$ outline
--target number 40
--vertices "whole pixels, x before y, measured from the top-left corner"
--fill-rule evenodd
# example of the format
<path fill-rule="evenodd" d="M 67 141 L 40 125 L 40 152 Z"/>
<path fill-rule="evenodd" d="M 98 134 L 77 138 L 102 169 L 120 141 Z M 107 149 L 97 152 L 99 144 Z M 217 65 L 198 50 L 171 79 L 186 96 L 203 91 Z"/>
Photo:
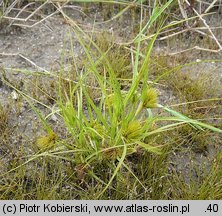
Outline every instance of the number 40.
<path fill-rule="evenodd" d="M 207 211 L 212 212 L 218 212 L 218 204 L 209 204 L 207 208 Z"/>

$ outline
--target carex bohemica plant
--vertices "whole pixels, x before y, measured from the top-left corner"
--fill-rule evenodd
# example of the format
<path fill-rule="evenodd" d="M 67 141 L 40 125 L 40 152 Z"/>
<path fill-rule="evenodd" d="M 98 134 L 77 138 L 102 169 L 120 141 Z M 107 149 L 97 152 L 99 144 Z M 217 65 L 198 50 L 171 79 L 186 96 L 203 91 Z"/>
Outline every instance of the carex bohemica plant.
<path fill-rule="evenodd" d="M 84 70 L 80 71 L 77 78 L 78 82 L 70 91 L 73 95 L 77 95 L 77 104 L 75 107 L 72 102 L 72 97 L 64 99 L 62 96 L 60 99 L 61 115 L 65 121 L 66 125 L 73 137 L 73 143 L 67 143 L 66 146 L 76 152 L 73 157 L 68 159 L 92 167 L 94 163 L 108 163 L 112 171 L 109 181 L 104 183 L 104 189 L 98 194 L 98 198 L 106 191 L 108 187 L 113 187 L 113 181 L 118 174 L 122 167 L 130 169 L 127 165 L 127 157 L 133 153 L 137 152 L 138 148 L 153 154 L 161 154 L 161 146 L 153 145 L 149 141 L 149 137 L 156 135 L 184 124 L 188 124 L 198 129 L 208 128 L 214 131 L 221 132 L 222 131 L 214 127 L 189 118 L 177 112 L 158 103 L 158 92 L 155 88 L 155 82 L 148 86 L 149 74 L 149 66 L 151 61 L 151 54 L 158 32 L 150 40 L 146 46 L 145 56 L 141 54 L 141 50 L 144 32 L 157 18 L 172 1 L 168 1 L 164 6 L 157 8 L 147 25 L 143 28 L 141 25 L 140 31 L 132 43 L 135 51 L 132 58 L 134 60 L 129 86 L 123 90 L 121 87 L 121 80 L 118 76 L 118 68 L 114 67 L 107 57 L 107 52 L 104 52 L 79 26 L 75 26 L 74 30 L 75 34 L 85 53 L 86 59 L 84 66 Z M 153 110 L 157 108 L 162 109 L 171 115 L 161 116 L 155 116 Z M 94 77 L 95 81 L 93 87 L 87 84 L 88 77 Z M 99 89 L 101 96 L 98 98 L 93 96 L 94 89 Z M 97 173 L 96 179 L 102 182 L 107 181 Z M 89 175 L 96 176 L 92 168 Z M 136 176 L 132 174 L 138 182 L 139 180 Z"/>

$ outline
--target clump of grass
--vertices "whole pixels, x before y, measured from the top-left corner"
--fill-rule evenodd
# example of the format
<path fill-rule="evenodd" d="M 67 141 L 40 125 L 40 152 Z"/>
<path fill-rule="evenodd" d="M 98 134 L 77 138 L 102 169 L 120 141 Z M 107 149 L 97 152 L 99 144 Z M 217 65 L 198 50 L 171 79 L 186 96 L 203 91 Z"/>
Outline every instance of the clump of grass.
<path fill-rule="evenodd" d="M 188 102 L 197 101 L 216 97 L 216 90 L 214 84 L 213 86 L 210 80 L 210 77 L 206 75 L 201 75 L 201 77 L 193 78 L 191 72 L 177 72 L 179 73 L 174 73 L 169 76 L 168 82 L 171 87 L 180 99 L 181 101 Z M 189 111 L 193 108 L 193 112 L 197 112 L 202 110 L 201 109 L 199 110 L 195 109 L 195 103 L 193 104 L 187 104 Z M 199 107 L 204 107 L 204 103 L 203 102 L 197 105 L 201 106 Z"/>
<path fill-rule="evenodd" d="M 24 160 L 22 159 L 27 153 L 24 147 L 22 150 L 20 147 L 20 150 L 10 158 L 8 160 L 4 165 L 8 170 L 13 169 L 19 166 L 20 168 L 10 173 L 5 174 L 0 180 L 0 199 L 21 199 L 25 200 L 40 199 L 68 199 L 72 197 L 77 198 L 78 194 L 75 194 L 75 191 L 70 191 L 70 188 L 73 188 L 71 180 L 68 184 L 66 176 L 68 173 L 68 165 L 64 170 L 65 164 L 59 163 L 55 160 L 48 158 L 35 159 L 35 163 L 30 163 L 23 166 Z M 66 187 L 63 186 L 66 182 Z M 74 178 L 71 179 L 74 181 Z"/>
<path fill-rule="evenodd" d="M 220 167 L 221 159 L 221 154 L 219 151 L 212 159 L 208 160 L 208 163 L 202 164 L 204 163 L 200 164 L 193 162 L 192 161 L 192 165 L 193 169 L 190 169 L 190 178 L 191 176 L 189 183 L 187 182 L 181 174 L 177 174 L 178 177 L 171 180 L 171 183 L 174 187 L 174 191 L 173 189 L 170 195 L 176 199 L 186 199 L 203 200 L 208 199 L 217 200 L 221 199 L 222 195 L 221 184 L 222 183 L 221 179 L 221 175 L 222 175 Z M 195 178 L 192 178 L 192 174 L 193 176 L 195 170 Z M 172 171 L 176 173 L 176 170 Z"/>
<path fill-rule="evenodd" d="M 125 48 L 122 46 L 115 43 L 114 39 L 115 38 L 107 33 L 104 33 L 99 35 L 96 38 L 96 43 L 99 49 L 104 53 L 105 57 L 106 60 L 102 60 L 103 62 L 101 62 L 101 67 L 105 64 L 107 64 L 105 62 L 108 61 L 111 67 L 117 78 L 121 78 L 126 79 L 132 78 L 132 72 L 131 55 L 129 51 Z M 101 73 L 103 73 L 103 68 L 101 68 Z"/>
<path fill-rule="evenodd" d="M 4 108 L 0 103 L 0 134 L 2 135 L 5 131 L 6 130 L 8 125 L 9 109 Z"/>
<path fill-rule="evenodd" d="M 2 106 L 0 103 L 0 153 L 1 151 L 4 155 L 10 148 L 10 151 L 12 151 L 15 149 L 14 146 L 11 145 L 12 139 L 11 137 L 13 133 L 13 128 L 10 121 L 12 113 L 11 114 L 11 109 L 12 109 L 10 105 Z"/>
<path fill-rule="evenodd" d="M 31 93 L 32 98 L 34 98 L 39 101 L 43 102 L 45 104 L 50 104 L 52 105 L 56 103 L 57 97 L 57 85 L 58 81 L 49 77 L 44 77 L 44 78 L 38 75 L 35 75 L 31 80 L 31 82 L 26 83 L 26 87 L 27 91 L 30 91 Z"/>
<path fill-rule="evenodd" d="M 164 75 L 160 81 L 160 82 L 165 85 L 171 90 L 176 97 L 176 103 L 181 103 L 181 105 L 176 107 L 176 109 L 191 118 L 198 119 L 202 119 L 205 121 L 211 122 L 207 118 L 215 117 L 215 113 L 214 111 L 219 105 L 218 99 L 216 100 L 218 96 L 218 92 L 220 88 L 216 82 L 211 79 L 211 75 L 207 74 L 196 75 L 196 77 L 193 76 L 192 72 L 187 70 L 180 70 Z M 206 153 L 210 141 L 209 137 L 214 136 L 208 130 L 208 133 L 197 130 L 189 125 L 186 125 L 177 129 L 178 135 L 174 134 L 174 136 L 181 137 L 181 143 L 186 143 L 187 148 L 192 148 L 196 152 Z M 172 70 L 172 68 L 177 66 L 180 62 L 180 58 L 169 58 L 169 60 L 167 56 L 155 56 L 153 65 L 152 74 L 156 77 L 160 76 L 162 71 Z"/>
<path fill-rule="evenodd" d="M 187 68 L 184 70 L 179 69 L 175 71 L 172 69 L 178 67 L 178 65 L 186 63 L 186 58 L 183 54 L 179 57 L 159 56 L 155 54 L 154 59 L 151 69 L 151 73 L 155 79 L 161 75 L 160 83 L 165 85 L 171 90 L 172 90 L 177 99 L 177 103 L 183 102 L 183 105 L 179 111 L 180 111 L 192 118 L 201 118 L 205 115 L 209 113 L 210 114 L 211 110 L 216 106 L 217 108 L 218 100 L 217 99 L 220 88 L 217 82 L 214 81 L 216 80 L 211 78 L 212 74 L 207 73 L 203 74 L 204 73 L 194 75 L 192 69 Z M 169 73 L 163 73 L 163 71 L 172 71 Z M 185 58 L 181 61 L 181 58 Z"/>
<path fill-rule="evenodd" d="M 80 34 L 84 34 L 81 30 L 75 31 L 78 39 L 84 50 L 88 60 L 85 66 L 85 72 L 79 75 L 78 80 L 78 84 L 70 91 L 78 97 L 77 107 L 73 106 L 71 97 L 68 101 L 61 97 L 60 101 L 61 113 L 66 125 L 73 137 L 74 143 L 67 143 L 66 146 L 76 152 L 75 157 L 73 160 L 80 164 L 89 164 L 88 166 L 93 167 L 98 160 L 102 163 L 108 164 L 112 172 L 108 181 L 98 195 L 99 198 L 105 194 L 111 194 L 106 190 L 113 187 L 113 185 L 121 175 L 122 169 L 128 170 L 141 186 L 143 184 L 131 170 L 126 163 L 128 157 L 140 150 L 154 154 L 161 154 L 160 146 L 156 146 L 150 143 L 149 137 L 169 130 L 185 123 L 189 123 L 195 127 L 205 127 L 219 132 L 220 130 L 202 123 L 190 119 L 170 109 L 171 114 L 176 115 L 173 118 L 156 116 L 152 116 L 152 109 L 156 107 L 163 108 L 157 101 L 157 94 L 156 90 L 147 85 L 146 81 L 148 77 L 147 70 L 149 66 L 151 53 L 155 37 L 148 44 L 146 55 L 140 65 L 136 64 L 140 59 L 139 52 L 135 54 L 135 61 L 134 63 L 132 83 L 126 91 L 122 91 L 116 72 L 106 55 L 89 37 L 88 40 L 80 38 Z M 97 105 L 90 96 L 89 89 L 85 87 L 85 80 L 92 76 L 96 77 L 96 85 L 100 90 L 102 95 Z M 157 123 L 162 120 L 175 121 L 179 123 L 174 123 L 163 126 Z M 107 182 L 107 176 L 96 175 L 98 182 Z M 91 169 L 90 175 L 95 176 L 95 170 Z M 104 69 L 105 73 L 103 75 L 100 71 L 101 65 Z M 83 108 L 83 101 L 87 102 L 85 108 Z M 93 49 L 86 44 L 95 45 Z"/>

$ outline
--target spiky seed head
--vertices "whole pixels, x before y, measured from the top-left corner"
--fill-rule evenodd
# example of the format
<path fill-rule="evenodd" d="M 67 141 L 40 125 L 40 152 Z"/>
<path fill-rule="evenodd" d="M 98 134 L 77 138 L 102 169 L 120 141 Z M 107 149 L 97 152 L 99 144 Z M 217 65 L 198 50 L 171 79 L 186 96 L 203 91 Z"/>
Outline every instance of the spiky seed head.
<path fill-rule="evenodd" d="M 55 145 L 55 143 L 58 137 L 57 134 L 53 133 L 55 132 L 51 132 L 49 133 L 45 136 L 43 136 L 37 139 L 36 143 L 39 149 L 42 150 L 47 150 L 53 148 Z"/>
<path fill-rule="evenodd" d="M 132 139 L 137 137 L 141 134 L 142 128 L 141 122 L 136 120 L 135 121 L 131 121 L 128 125 L 124 131 L 123 129 L 123 136 L 129 139 Z"/>
<path fill-rule="evenodd" d="M 150 89 L 146 89 L 143 93 L 142 95 L 143 107 L 146 108 L 156 108 L 157 106 L 158 97 L 158 93 L 157 93 L 156 89 L 152 88 L 148 88 Z"/>
<path fill-rule="evenodd" d="M 113 149 L 104 149 L 103 154 L 103 159 L 110 160 L 115 160 L 119 157 L 120 157 L 122 153 L 120 148 L 117 148 Z"/>

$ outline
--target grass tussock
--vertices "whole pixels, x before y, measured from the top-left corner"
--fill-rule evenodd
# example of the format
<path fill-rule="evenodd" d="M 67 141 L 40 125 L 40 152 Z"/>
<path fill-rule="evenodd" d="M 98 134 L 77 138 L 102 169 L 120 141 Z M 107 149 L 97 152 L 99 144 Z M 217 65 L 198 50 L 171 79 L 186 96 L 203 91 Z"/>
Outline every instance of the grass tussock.
<path fill-rule="evenodd" d="M 8 124 L 8 122 L 9 110 L 4 107 L 0 104 L 0 134 L 3 134 L 7 128 Z"/>

